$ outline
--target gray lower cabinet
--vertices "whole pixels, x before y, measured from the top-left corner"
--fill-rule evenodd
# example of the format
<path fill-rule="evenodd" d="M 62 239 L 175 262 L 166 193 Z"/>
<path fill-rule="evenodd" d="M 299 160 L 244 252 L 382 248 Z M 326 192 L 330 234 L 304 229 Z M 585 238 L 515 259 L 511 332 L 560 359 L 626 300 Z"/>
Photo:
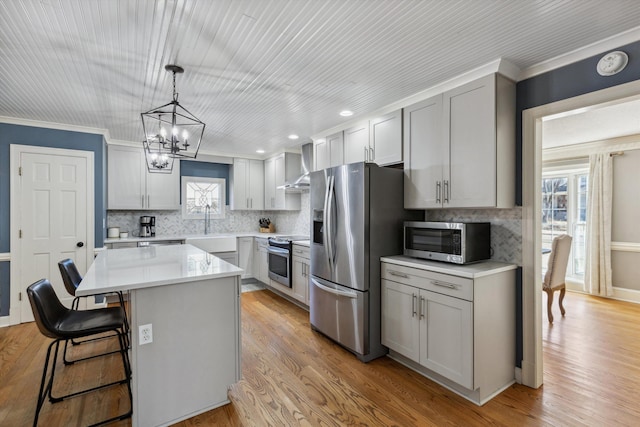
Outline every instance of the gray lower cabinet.
<path fill-rule="evenodd" d="M 451 267 L 451 274 L 442 274 L 442 263 L 414 261 L 406 257 L 389 257 L 384 259 L 381 265 L 382 309 L 382 322 L 381 329 L 382 343 L 390 349 L 390 356 L 444 385 L 477 404 L 482 405 L 515 381 L 515 266 L 492 262 L 486 265 L 490 270 L 484 270 L 480 267 Z M 407 266 L 414 262 L 419 268 Z"/>
<path fill-rule="evenodd" d="M 237 242 L 238 254 L 238 266 L 244 270 L 243 274 L 241 276 L 242 279 L 254 277 L 253 268 L 254 248 L 253 250 L 254 241 L 254 237 L 239 237 Z"/>
<path fill-rule="evenodd" d="M 293 244 L 292 269 L 292 297 L 308 306 L 309 304 L 309 296 L 310 252 L 310 248 L 300 245 Z"/>
<path fill-rule="evenodd" d="M 223 260 L 227 262 L 236 266 L 238 266 L 238 253 L 236 252 L 217 252 L 219 253 L 214 253 L 212 254 Z"/>
<path fill-rule="evenodd" d="M 255 238 L 254 246 L 253 269 L 253 274 L 256 279 L 266 284 L 270 284 L 270 279 L 268 275 L 268 256 L 267 249 L 268 243 L 266 238 Z"/>

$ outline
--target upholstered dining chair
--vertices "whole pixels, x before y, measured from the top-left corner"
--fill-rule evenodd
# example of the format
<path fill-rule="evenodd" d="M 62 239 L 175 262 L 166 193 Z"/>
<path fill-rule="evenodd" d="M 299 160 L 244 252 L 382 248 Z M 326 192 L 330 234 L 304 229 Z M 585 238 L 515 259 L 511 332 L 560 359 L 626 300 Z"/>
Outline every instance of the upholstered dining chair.
<path fill-rule="evenodd" d="M 547 293 L 547 311 L 549 323 L 553 323 L 552 307 L 554 291 L 560 290 L 559 303 L 559 307 L 562 315 L 565 316 L 565 310 L 563 306 L 563 301 L 565 294 L 565 277 L 571 248 L 572 238 L 570 235 L 564 234 L 555 237 L 552 242 L 551 252 L 549 255 L 547 270 L 544 276 L 542 285 L 543 291 Z"/>
<path fill-rule="evenodd" d="M 76 290 L 82 281 L 82 277 L 72 259 L 64 259 L 58 263 L 59 268 L 65 288 L 70 295 L 74 296 L 71 309 L 77 311 L 80 297 L 76 295 Z M 129 327 L 128 320 L 126 316 L 126 309 L 122 292 L 117 292 L 119 302 L 124 314 L 125 338 L 128 347 L 129 344 Z M 75 360 L 69 360 L 67 356 L 67 352 L 68 340 L 65 344 L 63 355 L 63 363 L 70 364 L 83 360 L 113 353 L 109 352 L 98 355 Z M 98 340 L 110 337 L 114 335 L 104 335 L 99 337 L 91 338 L 82 341 L 74 340 L 70 340 L 74 346 L 86 342 Z"/>
<path fill-rule="evenodd" d="M 33 312 L 35 322 L 40 332 L 45 336 L 54 340 L 49 344 L 45 360 L 33 425 L 37 426 L 40 411 L 46 398 L 53 403 L 82 394 L 120 384 L 127 384 L 130 403 L 132 401 L 131 380 L 131 371 L 125 337 L 124 324 L 124 312 L 121 307 L 112 307 L 89 310 L 75 310 L 66 308 L 59 300 L 50 282 L 46 279 L 42 279 L 27 287 L 27 293 Z M 119 343 L 119 352 L 122 358 L 124 378 L 113 382 L 78 391 L 62 396 L 54 396 L 52 391 L 60 342 L 102 334 L 112 332 L 117 335 Z M 132 405 L 129 411 L 96 424 L 97 425 L 130 417 L 132 413 Z M 47 379 L 49 368 L 51 372 Z M 53 357 L 51 362 L 53 348 Z"/>

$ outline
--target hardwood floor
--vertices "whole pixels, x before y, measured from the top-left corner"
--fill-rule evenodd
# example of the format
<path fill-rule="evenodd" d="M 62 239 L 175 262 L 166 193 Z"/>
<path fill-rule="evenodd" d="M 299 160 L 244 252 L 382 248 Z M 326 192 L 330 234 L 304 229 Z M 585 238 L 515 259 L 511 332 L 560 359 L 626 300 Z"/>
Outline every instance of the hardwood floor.
<path fill-rule="evenodd" d="M 324 337 L 310 330 L 307 312 L 267 291 L 242 293 L 242 380 L 229 390 L 230 404 L 177 424 L 182 427 L 218 425 L 223 426 L 340 426 L 344 425 L 387 426 L 499 425 L 508 426 L 587 426 L 637 425 L 640 414 L 640 407 L 637 403 L 640 390 L 640 305 L 568 293 L 564 303 L 568 314 L 563 318 L 554 305 L 555 323 L 550 327 L 545 320 L 543 326 L 545 385 L 537 390 L 515 384 L 481 408 L 473 404 L 388 358 L 382 358 L 365 364 Z M 0 426 L 31 425 L 47 342 L 32 323 L 0 329 Z M 78 397 L 53 405 L 46 401 L 41 414 L 41 425 L 54 426 L 84 425 L 128 408 L 125 389 L 121 387 L 107 392 Z M 62 379 L 61 388 L 77 387 L 70 382 L 106 381 L 122 372 L 117 359 L 106 357 L 59 369 L 71 374 Z M 129 420 L 111 425 L 129 426 Z M 115 343 L 104 342 L 98 345 L 105 348 Z M 80 345 L 73 351 L 85 351 Z"/>

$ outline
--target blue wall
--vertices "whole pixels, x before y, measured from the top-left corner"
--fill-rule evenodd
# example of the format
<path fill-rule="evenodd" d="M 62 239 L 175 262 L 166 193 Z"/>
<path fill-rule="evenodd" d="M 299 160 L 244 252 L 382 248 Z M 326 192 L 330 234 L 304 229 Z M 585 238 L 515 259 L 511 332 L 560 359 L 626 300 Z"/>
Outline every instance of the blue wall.
<path fill-rule="evenodd" d="M 596 70 L 596 66 L 601 57 L 608 51 L 531 78 L 517 83 L 516 90 L 516 160 L 517 164 L 516 199 L 518 205 L 522 205 L 522 114 L 524 110 L 608 88 L 640 79 L 640 42 L 635 42 L 612 50 L 623 50 L 629 57 L 629 62 L 626 68 L 618 74 L 611 76 L 600 76 Z"/>
<path fill-rule="evenodd" d="M 216 178 L 221 178 L 225 179 L 225 196 L 226 204 L 229 205 L 229 190 L 230 186 L 229 179 L 229 166 L 231 165 L 226 164 L 181 160 L 180 169 L 181 176 Z"/>
<path fill-rule="evenodd" d="M 619 73 L 613 76 L 600 76 L 596 70 L 596 66 L 601 57 L 608 51 L 517 83 L 516 91 L 516 201 L 518 205 L 522 205 L 522 114 L 523 110 L 540 106 L 592 92 L 630 82 L 640 79 L 640 42 L 635 42 L 613 50 L 621 50 L 627 53 L 629 60 L 627 67 Z M 517 366 L 521 366 L 523 350 L 522 333 L 522 271 L 519 267 L 517 279 L 517 352 L 516 356 Z"/>
<path fill-rule="evenodd" d="M 95 247 L 102 247 L 104 238 L 103 220 L 106 216 L 105 204 L 106 184 L 104 178 L 106 171 L 105 141 L 102 135 L 34 127 L 4 123 L 0 123 L 0 252 L 6 253 L 10 252 L 10 144 L 14 144 L 89 151 L 94 152 L 94 165 L 95 181 L 94 185 L 95 203 Z M 7 316 L 9 312 L 9 262 L 0 262 L 0 316 Z"/>

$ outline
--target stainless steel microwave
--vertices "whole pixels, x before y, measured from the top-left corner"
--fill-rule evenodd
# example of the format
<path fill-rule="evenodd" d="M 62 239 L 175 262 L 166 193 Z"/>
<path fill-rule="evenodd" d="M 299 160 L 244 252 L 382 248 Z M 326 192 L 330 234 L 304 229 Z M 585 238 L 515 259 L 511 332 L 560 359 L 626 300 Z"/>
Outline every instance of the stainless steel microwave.
<path fill-rule="evenodd" d="M 491 258 L 490 235 L 490 223 L 486 222 L 478 223 L 446 222 L 404 222 L 404 255 L 413 257 L 459 264 L 466 264 Z"/>

